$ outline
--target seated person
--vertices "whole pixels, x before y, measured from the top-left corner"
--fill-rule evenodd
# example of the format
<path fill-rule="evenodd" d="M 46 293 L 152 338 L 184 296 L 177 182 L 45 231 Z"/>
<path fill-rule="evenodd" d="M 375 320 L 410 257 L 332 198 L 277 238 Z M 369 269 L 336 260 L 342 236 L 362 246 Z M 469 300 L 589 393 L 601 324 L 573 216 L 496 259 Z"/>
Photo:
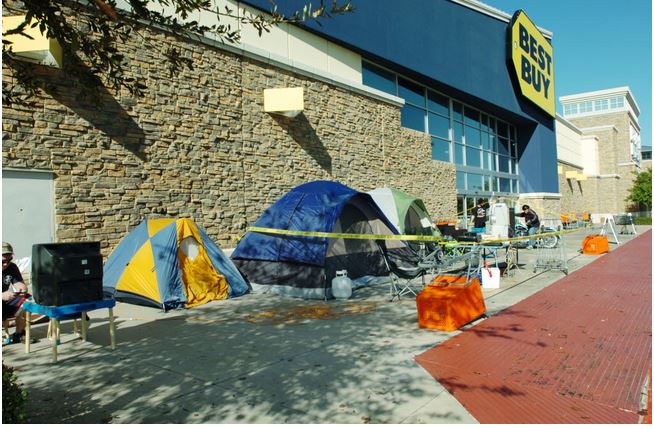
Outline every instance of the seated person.
<path fill-rule="evenodd" d="M 27 287 L 23 281 L 22 275 L 16 264 L 12 262 L 13 256 L 13 247 L 8 243 L 3 241 L 2 254 L 2 280 L 3 284 L 2 295 L 2 309 L 3 327 L 9 318 L 15 317 L 16 331 L 10 338 L 11 343 L 20 342 L 25 334 L 25 317 L 24 312 L 17 313 L 27 295 Z"/>

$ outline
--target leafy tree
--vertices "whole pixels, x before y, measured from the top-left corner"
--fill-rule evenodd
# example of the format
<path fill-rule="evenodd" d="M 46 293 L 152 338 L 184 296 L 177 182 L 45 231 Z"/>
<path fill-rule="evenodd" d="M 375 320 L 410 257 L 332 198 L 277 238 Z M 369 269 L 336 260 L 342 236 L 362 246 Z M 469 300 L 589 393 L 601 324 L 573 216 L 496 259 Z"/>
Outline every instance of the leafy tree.
<path fill-rule="evenodd" d="M 629 189 L 629 193 L 627 200 L 642 204 L 644 204 L 650 210 L 652 206 L 652 171 L 651 168 L 643 172 L 637 174 L 634 180 L 632 188 Z"/>
<path fill-rule="evenodd" d="M 330 1 L 328 6 L 321 0 L 317 8 L 306 2 L 303 7 L 289 15 L 279 13 L 276 5 L 273 1 L 269 14 L 259 13 L 239 15 L 228 6 L 219 7 L 214 0 L 122 0 L 131 6 L 131 11 L 117 8 L 115 0 L 3 0 L 4 15 L 26 14 L 24 22 L 14 28 L 3 28 L 3 65 L 12 69 L 15 82 L 3 84 L 3 102 L 10 105 L 17 102 L 26 103 L 47 83 L 43 77 L 47 72 L 43 67 L 17 60 L 12 54 L 11 43 L 5 38 L 13 34 L 25 34 L 26 28 L 38 26 L 40 32 L 50 38 L 57 39 L 62 47 L 64 58 L 63 71 L 88 89 L 101 85 L 117 90 L 124 87 L 134 96 L 143 96 L 146 88 L 139 78 L 129 73 L 129 60 L 123 51 L 123 43 L 133 36 L 139 38 L 145 49 L 159 51 L 164 55 L 169 72 L 174 75 L 184 68 L 193 69 L 193 61 L 177 48 L 150 43 L 144 32 L 147 27 L 155 27 L 178 36 L 198 39 L 200 35 L 211 34 L 226 42 L 238 42 L 240 38 L 239 29 L 228 24 L 236 19 L 240 24 L 254 27 L 261 36 L 279 23 L 295 23 L 326 18 L 354 11 L 354 6 L 348 1 Z M 218 24 L 204 25 L 190 18 L 199 12 L 216 14 Z"/>

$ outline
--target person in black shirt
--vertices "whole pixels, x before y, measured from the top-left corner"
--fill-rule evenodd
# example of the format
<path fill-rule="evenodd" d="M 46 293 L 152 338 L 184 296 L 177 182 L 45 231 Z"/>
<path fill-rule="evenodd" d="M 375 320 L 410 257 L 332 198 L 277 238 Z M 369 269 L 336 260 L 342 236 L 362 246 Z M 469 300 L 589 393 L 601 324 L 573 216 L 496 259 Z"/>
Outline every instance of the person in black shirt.
<path fill-rule="evenodd" d="M 17 314 L 18 311 L 27 294 L 27 287 L 24 282 L 21 274 L 16 264 L 12 262 L 13 256 L 13 247 L 8 243 L 3 241 L 2 256 L 2 281 L 3 285 L 2 294 L 2 317 L 4 325 L 9 318 L 15 317 L 16 331 L 11 337 L 11 343 L 20 342 L 25 333 L 25 324 L 24 313 Z"/>
<path fill-rule="evenodd" d="M 522 208 L 523 212 L 518 215 L 520 217 L 524 217 L 526 226 L 528 229 L 528 235 L 531 236 L 536 235 L 540 226 L 540 221 L 538 216 L 536 212 L 531 209 L 529 205 L 523 205 Z M 528 245 L 527 249 L 533 249 L 534 244 L 534 240 L 530 238 L 528 241 Z"/>
<path fill-rule="evenodd" d="M 482 233 L 486 232 L 486 218 L 487 220 L 486 209 L 488 208 L 488 204 L 483 200 L 479 200 L 477 206 L 473 209 L 473 213 L 472 220 L 474 227 L 471 232 Z"/>

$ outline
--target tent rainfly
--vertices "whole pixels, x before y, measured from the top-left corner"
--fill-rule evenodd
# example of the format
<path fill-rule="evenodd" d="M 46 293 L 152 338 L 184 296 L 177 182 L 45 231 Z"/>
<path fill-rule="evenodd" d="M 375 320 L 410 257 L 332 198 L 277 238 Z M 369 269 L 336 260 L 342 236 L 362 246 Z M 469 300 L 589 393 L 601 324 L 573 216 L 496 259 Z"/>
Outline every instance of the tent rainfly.
<path fill-rule="evenodd" d="M 338 270 L 346 270 L 357 288 L 374 277 L 387 276 L 388 270 L 384 256 L 392 257 L 394 261 L 410 260 L 412 254 L 404 242 L 398 240 L 350 239 L 271 234 L 251 231 L 247 233 L 239 243 L 232 255 L 232 260 L 250 283 L 254 291 L 316 299 L 331 298 L 331 282 Z M 343 233 L 394 235 L 398 233 L 368 194 L 359 192 L 340 183 L 327 181 L 315 181 L 298 186 L 284 195 L 261 215 L 254 226 L 283 230 Z"/>
<path fill-rule="evenodd" d="M 175 219 L 169 218 L 146 219 L 125 237 L 121 241 L 111 254 L 104 266 L 103 287 L 105 294 L 113 296 L 118 300 L 140 305 L 154 306 L 167 310 L 179 307 L 192 307 L 212 301 L 240 296 L 248 292 L 249 287 L 232 262 L 209 237 L 205 231 L 188 218 Z"/>
<path fill-rule="evenodd" d="M 386 216 L 400 232 L 401 234 L 414 235 L 422 235 L 438 237 L 442 237 L 440 231 L 432 225 L 431 218 L 422 200 L 391 187 L 373 189 L 369 193 L 375 202 Z M 420 243 L 411 240 L 408 245 L 415 252 L 420 252 Z M 427 243 L 428 252 L 435 250 L 434 243 Z"/>
<path fill-rule="evenodd" d="M 418 235 L 425 235 L 440 236 L 438 229 L 433 227 L 431 217 L 428 212 L 424 203 L 421 199 L 410 195 L 391 187 L 373 189 L 369 193 L 375 202 L 390 221 L 401 234 Z"/>

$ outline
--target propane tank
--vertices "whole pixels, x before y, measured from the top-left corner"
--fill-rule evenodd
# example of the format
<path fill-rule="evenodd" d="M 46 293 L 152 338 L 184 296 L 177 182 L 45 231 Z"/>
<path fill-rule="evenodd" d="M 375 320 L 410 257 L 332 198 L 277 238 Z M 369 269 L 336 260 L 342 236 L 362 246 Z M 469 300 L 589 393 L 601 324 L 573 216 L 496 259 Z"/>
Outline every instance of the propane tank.
<path fill-rule="evenodd" d="M 347 270 L 336 271 L 336 277 L 333 278 L 331 286 L 332 294 L 334 298 L 339 299 L 348 299 L 352 296 L 353 283 L 351 279 L 347 275 Z"/>

